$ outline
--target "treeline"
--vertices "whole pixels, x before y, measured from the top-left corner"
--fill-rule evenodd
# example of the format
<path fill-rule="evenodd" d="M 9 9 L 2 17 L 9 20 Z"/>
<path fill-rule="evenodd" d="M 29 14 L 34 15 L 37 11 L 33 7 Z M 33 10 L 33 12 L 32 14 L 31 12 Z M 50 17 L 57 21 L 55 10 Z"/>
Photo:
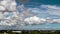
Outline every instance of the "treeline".
<path fill-rule="evenodd" d="M 8 32 L 7 30 L 6 34 L 60 34 L 60 31 L 39 31 L 36 30 L 32 31 L 27 31 L 15 32 L 10 31 Z M 1 31 L 0 30 L 0 34 L 3 34 L 5 32 Z"/>

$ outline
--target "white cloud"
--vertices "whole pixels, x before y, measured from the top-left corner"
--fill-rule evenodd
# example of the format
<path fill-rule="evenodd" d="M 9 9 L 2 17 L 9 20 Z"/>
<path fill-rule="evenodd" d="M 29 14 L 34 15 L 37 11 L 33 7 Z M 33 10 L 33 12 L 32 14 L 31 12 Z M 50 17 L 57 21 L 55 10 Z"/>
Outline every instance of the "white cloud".
<path fill-rule="evenodd" d="M 46 20 L 48 23 L 60 23 L 60 19 L 54 19 L 47 17 Z"/>
<path fill-rule="evenodd" d="M 2 6 L 0 6 L 0 11 L 4 11 L 6 9 Z"/>
<path fill-rule="evenodd" d="M 53 19 L 53 23 L 54 22 L 60 23 L 60 19 Z"/>
<path fill-rule="evenodd" d="M 30 24 L 35 24 L 33 23 L 38 24 L 43 23 L 47 20 L 46 19 L 40 18 L 36 16 L 32 16 L 34 17 L 27 18 L 26 17 L 24 21 L 29 23 Z"/>
<path fill-rule="evenodd" d="M 4 7 L 4 8 L 10 10 L 8 11 L 12 11 L 16 10 L 16 4 L 15 0 L 11 1 L 13 0 L 3 0 L 3 2 L 2 0 L 0 4 Z"/>
<path fill-rule="evenodd" d="M 0 11 L 5 11 L 8 10 L 8 11 L 18 11 L 16 10 L 16 3 L 15 0 L 2 0 L 2 1 L 0 1 Z M 1 16 L 0 19 L 2 19 L 2 21 L 0 22 L 0 25 L 8 25 L 11 26 L 11 25 L 15 25 L 16 24 L 16 19 L 14 20 L 11 19 L 12 17 L 10 16 L 9 17 L 6 17 L 7 14 L 8 14 L 8 12 L 4 12 L 4 13 L 0 12 L 0 15 Z M 12 12 L 14 15 L 15 18 L 17 14 L 16 12 Z M 9 19 L 9 20 L 5 20 L 5 17 L 6 19 Z M 6 21 L 3 21 L 3 19 Z M 9 21 L 10 20 L 10 21 Z"/>
<path fill-rule="evenodd" d="M 0 19 L 3 19 L 3 15 L 0 11 Z"/>
<path fill-rule="evenodd" d="M 60 7 L 59 7 L 55 5 L 42 5 L 39 7 L 46 9 L 46 12 L 52 15 L 56 15 L 60 16 Z"/>
<path fill-rule="evenodd" d="M 4 25 L 11 26 L 16 24 L 17 23 L 13 23 L 12 21 L 12 23 L 8 20 L 4 20 L 6 21 L 0 21 L 0 25 Z"/>
<path fill-rule="evenodd" d="M 32 12 L 35 13 L 40 13 L 40 9 L 38 8 L 31 8 Z"/>
<path fill-rule="evenodd" d="M 48 17 L 44 19 L 45 18 L 40 18 L 36 16 L 32 16 L 34 17 L 25 18 L 24 20 L 26 23 L 33 24 L 39 24 L 47 22 L 48 23 L 56 23 L 54 22 L 59 23 L 60 23 L 60 19 L 52 19 Z"/>

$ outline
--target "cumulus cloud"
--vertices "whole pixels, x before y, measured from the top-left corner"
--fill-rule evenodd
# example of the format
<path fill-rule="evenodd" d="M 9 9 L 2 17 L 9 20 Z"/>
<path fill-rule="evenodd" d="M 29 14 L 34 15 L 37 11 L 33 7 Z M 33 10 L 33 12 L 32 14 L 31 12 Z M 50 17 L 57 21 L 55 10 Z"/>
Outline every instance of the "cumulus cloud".
<path fill-rule="evenodd" d="M 53 23 L 54 22 L 60 23 L 60 19 L 53 19 Z"/>
<path fill-rule="evenodd" d="M 2 0 L 2 1 L 0 1 L 0 10 L 1 12 L 0 12 L 0 15 L 1 17 L 0 17 L 1 22 L 0 25 L 8 25 L 10 26 L 13 25 L 17 23 L 15 21 L 17 20 L 14 21 L 11 21 L 12 20 L 11 18 L 13 17 L 11 15 L 13 15 L 14 17 L 17 17 L 16 3 L 15 0 Z M 7 12 L 2 12 L 2 11 L 7 11 Z M 12 11 L 12 12 L 8 12 L 8 11 Z M 9 19 L 8 21 L 6 19 Z M 7 17 L 7 16 L 9 16 Z M 16 11 L 16 12 L 15 12 Z M 10 21 L 9 21 L 10 20 Z M 15 23 L 14 23 L 15 22 Z"/>
<path fill-rule="evenodd" d="M 3 15 L 0 11 L 0 19 L 4 18 L 3 17 Z"/>
<path fill-rule="evenodd" d="M 11 1 L 13 0 L 4 0 L 0 2 L 0 5 L 3 5 L 1 6 L 2 10 L 6 10 L 6 9 L 10 11 L 12 11 L 16 10 L 16 4 L 15 0 Z M 1 9 L 0 8 L 0 10 L 1 10 Z"/>
<path fill-rule="evenodd" d="M 0 25 L 4 25 L 11 26 L 17 24 L 13 22 L 11 22 L 8 20 L 3 20 L 5 21 L 0 21 Z"/>
<path fill-rule="evenodd" d="M 43 23 L 47 20 L 46 19 L 40 18 L 36 16 L 32 16 L 34 17 L 27 18 L 26 17 L 24 21 L 29 23 L 30 24 L 35 24 L 33 23 L 38 24 Z"/>
<path fill-rule="evenodd" d="M 46 18 L 40 18 L 36 16 L 32 16 L 34 17 L 25 18 L 24 21 L 29 24 L 38 24 L 47 23 L 45 22 L 50 23 L 56 23 L 54 22 L 59 23 L 60 23 L 60 19 L 53 19 L 48 17 Z"/>
<path fill-rule="evenodd" d="M 5 7 L 1 6 L 0 5 L 0 10 L 3 11 L 5 10 Z"/>

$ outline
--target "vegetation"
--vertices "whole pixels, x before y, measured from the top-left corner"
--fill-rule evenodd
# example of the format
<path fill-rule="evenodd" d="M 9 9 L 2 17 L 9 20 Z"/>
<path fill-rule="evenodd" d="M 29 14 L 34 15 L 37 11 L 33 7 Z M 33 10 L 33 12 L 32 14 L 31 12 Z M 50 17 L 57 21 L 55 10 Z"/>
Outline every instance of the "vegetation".
<path fill-rule="evenodd" d="M 60 34 L 60 31 L 23 31 L 19 33 L 10 31 L 6 33 L 9 34 Z M 0 32 L 0 34 L 3 34 L 3 32 Z"/>

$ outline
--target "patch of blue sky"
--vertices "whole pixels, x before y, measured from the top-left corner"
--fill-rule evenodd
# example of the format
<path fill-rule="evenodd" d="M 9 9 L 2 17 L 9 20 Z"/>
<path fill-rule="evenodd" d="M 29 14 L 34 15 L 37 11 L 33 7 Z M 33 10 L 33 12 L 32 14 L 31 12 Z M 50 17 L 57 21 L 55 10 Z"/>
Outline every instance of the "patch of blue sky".
<path fill-rule="evenodd" d="M 11 17 L 13 14 L 14 13 L 10 13 L 5 15 L 7 17 Z"/>
<path fill-rule="evenodd" d="M 22 29 L 27 30 L 37 30 L 35 29 L 40 30 L 42 30 L 40 29 L 45 30 L 45 29 L 52 30 L 57 30 L 58 29 L 59 31 L 60 25 L 60 24 L 56 23 L 57 24 L 49 24 L 37 25 L 32 26 L 32 25 L 25 26 L 21 27 Z"/>

